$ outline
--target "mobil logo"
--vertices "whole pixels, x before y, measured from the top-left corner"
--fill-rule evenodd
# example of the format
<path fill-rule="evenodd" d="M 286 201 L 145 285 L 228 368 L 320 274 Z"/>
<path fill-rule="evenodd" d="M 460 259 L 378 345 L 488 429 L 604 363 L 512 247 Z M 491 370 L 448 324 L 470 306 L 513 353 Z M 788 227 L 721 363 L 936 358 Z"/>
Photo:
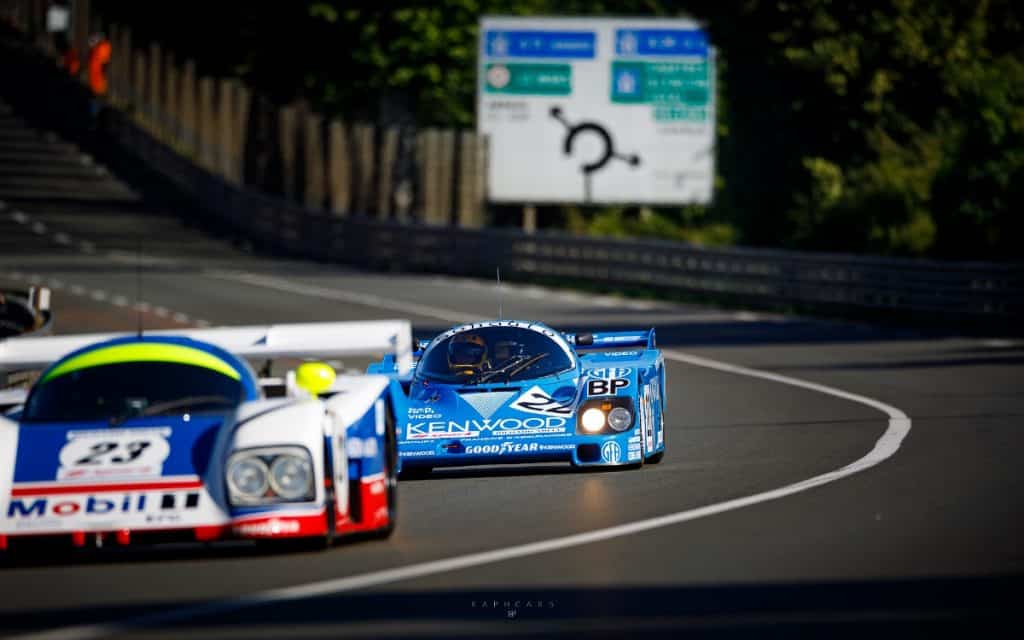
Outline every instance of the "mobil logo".
<path fill-rule="evenodd" d="M 126 494 L 115 498 L 91 496 L 80 498 L 56 498 L 46 497 L 12 498 L 8 507 L 7 518 L 23 518 L 53 516 L 64 517 L 78 515 L 103 515 L 115 513 L 124 513 L 143 512 L 146 508 L 147 498 L 146 494 Z"/>

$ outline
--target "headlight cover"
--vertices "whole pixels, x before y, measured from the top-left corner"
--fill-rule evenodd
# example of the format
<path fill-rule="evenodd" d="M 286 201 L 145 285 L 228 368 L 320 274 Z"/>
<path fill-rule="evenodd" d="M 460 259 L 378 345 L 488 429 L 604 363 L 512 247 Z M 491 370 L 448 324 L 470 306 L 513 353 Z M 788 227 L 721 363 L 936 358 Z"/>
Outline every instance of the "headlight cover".
<path fill-rule="evenodd" d="M 632 416 L 629 410 L 624 407 L 615 407 L 608 413 L 607 420 L 609 425 L 615 430 L 621 432 L 629 428 L 632 423 Z"/>
<path fill-rule="evenodd" d="M 246 506 L 292 502 L 306 502 L 315 499 L 314 473 L 310 453 L 303 447 L 291 446 L 287 447 L 265 447 L 237 450 L 230 456 L 226 469 L 226 477 L 229 501 L 232 505 Z"/>
<path fill-rule="evenodd" d="M 605 424 L 605 415 L 600 409 L 596 408 L 590 408 L 584 411 L 581 416 L 581 424 L 584 430 L 590 433 L 597 433 L 601 431 Z"/>
<path fill-rule="evenodd" d="M 286 500 L 297 500 L 309 494 L 312 487 L 312 478 L 313 474 L 311 465 L 307 458 L 284 454 L 276 457 L 271 465 L 269 482 L 270 486 L 277 495 Z"/>
<path fill-rule="evenodd" d="M 599 435 L 616 435 L 625 432 L 634 427 L 636 423 L 632 399 L 626 395 L 616 397 L 607 397 L 591 398 L 584 401 L 579 408 L 577 416 L 576 434 L 592 436 Z"/>

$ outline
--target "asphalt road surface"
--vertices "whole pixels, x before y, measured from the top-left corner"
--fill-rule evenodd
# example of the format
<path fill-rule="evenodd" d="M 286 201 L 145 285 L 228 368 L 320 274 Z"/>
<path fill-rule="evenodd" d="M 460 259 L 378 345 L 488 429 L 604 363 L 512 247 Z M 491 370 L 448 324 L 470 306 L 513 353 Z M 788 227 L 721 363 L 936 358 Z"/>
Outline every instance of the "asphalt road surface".
<path fill-rule="evenodd" d="M 668 361 L 667 455 L 660 465 L 619 472 L 576 472 L 559 465 L 447 470 L 400 484 L 399 525 L 392 539 L 340 545 L 325 552 L 290 549 L 173 549 L 142 553 L 118 551 L 8 562 L 0 568 L 0 633 L 9 637 L 50 631 L 54 638 L 117 636 L 269 638 L 605 636 L 746 635 L 931 635 L 936 632 L 991 633 L 1013 622 L 1024 563 L 1024 479 L 1020 472 L 1024 443 L 1024 341 L 970 337 L 594 295 L 513 284 L 504 288 L 504 317 L 541 320 L 567 331 L 656 326 Z M 405 317 L 423 337 L 465 320 L 497 316 L 498 295 L 492 283 L 430 275 L 365 273 L 341 267 L 261 256 L 203 230 L 194 212 L 174 208 L 114 178 L 71 145 L 30 128 L 0 105 L 0 287 L 51 286 L 59 333 L 134 329 L 140 318 L 148 328 Z"/>

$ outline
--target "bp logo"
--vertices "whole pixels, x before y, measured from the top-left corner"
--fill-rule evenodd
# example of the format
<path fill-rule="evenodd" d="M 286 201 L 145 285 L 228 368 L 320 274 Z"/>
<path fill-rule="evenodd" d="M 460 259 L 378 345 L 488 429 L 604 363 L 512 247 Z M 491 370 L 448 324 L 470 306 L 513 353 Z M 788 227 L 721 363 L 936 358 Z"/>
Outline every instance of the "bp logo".
<path fill-rule="evenodd" d="M 616 441 L 609 441 L 602 446 L 601 451 L 602 460 L 610 463 L 619 462 L 621 455 L 621 447 Z"/>

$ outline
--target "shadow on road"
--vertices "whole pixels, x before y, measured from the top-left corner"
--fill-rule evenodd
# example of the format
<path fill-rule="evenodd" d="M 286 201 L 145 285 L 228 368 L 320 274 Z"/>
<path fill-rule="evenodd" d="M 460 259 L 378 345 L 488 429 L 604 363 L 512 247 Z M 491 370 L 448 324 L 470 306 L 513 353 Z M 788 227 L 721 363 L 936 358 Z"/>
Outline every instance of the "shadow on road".
<path fill-rule="evenodd" d="M 199 604 L 160 602 L 131 607 L 104 607 L 27 612 L 0 618 L 0 627 L 7 633 L 63 626 L 118 621 L 129 623 L 115 630 L 145 637 L 347 638 L 541 637 L 632 638 L 693 637 L 863 637 L 869 634 L 908 637 L 949 637 L 949 633 L 973 637 L 996 631 L 1016 617 L 1017 597 L 1024 583 L 1021 576 L 782 584 L 692 586 L 643 586 L 609 589 L 578 587 L 522 589 L 421 590 L 375 593 L 351 593 L 287 600 L 270 599 L 243 607 L 231 602 Z M 179 607 L 194 608 L 192 613 L 176 620 L 159 619 Z"/>

